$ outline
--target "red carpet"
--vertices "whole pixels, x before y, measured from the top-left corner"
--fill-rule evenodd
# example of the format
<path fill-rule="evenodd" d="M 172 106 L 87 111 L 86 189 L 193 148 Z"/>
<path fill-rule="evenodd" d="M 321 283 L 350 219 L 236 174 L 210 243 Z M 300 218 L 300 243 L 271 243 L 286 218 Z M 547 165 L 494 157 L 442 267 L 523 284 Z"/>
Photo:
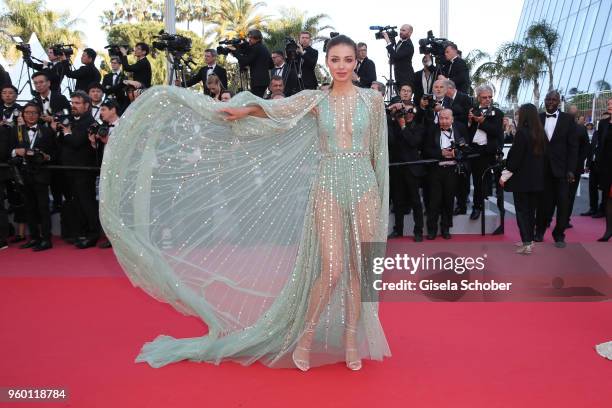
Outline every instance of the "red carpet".
<path fill-rule="evenodd" d="M 317 368 L 305 373 L 294 370 L 273 370 L 258 364 L 246 367 L 231 363 L 215 365 L 183 362 L 156 369 L 133 361 L 143 343 L 162 333 L 179 337 L 203 335 L 207 329 L 198 319 L 184 316 L 133 287 L 123 274 L 110 250 L 78 250 L 58 243 L 54 250 L 36 254 L 11 248 L 1 252 L 0 295 L 0 323 L 4 333 L 0 338 L 0 387 L 63 387 L 68 389 L 70 399 L 61 403 L 0 403 L 0 406 L 129 407 L 534 407 L 612 407 L 612 363 L 595 354 L 594 344 L 612 339 L 612 303 L 381 303 L 381 317 L 393 356 L 383 362 L 365 361 L 362 371 L 352 372 L 340 364 Z M 601 220 L 579 219 L 568 233 L 568 242 L 592 241 L 601 234 Z M 514 220 L 508 220 L 506 237 L 485 237 L 489 241 L 515 241 L 517 237 Z M 477 236 L 458 237 L 454 240 L 484 240 Z M 610 254 L 610 244 L 602 244 L 602 254 Z M 411 246 L 411 239 L 402 239 L 397 242 Z"/>

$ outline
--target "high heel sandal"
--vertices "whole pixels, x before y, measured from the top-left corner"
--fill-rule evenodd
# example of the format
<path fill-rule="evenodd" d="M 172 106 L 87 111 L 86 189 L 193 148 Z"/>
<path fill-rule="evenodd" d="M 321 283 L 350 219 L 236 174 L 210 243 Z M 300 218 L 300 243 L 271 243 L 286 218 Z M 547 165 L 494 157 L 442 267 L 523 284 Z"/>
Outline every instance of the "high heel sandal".
<path fill-rule="evenodd" d="M 356 361 L 349 361 L 349 357 L 348 356 L 349 352 L 353 352 L 358 353 L 358 348 L 346 347 L 345 350 L 345 356 L 346 364 L 347 368 L 348 368 L 354 371 L 360 370 L 362 366 L 361 359 L 360 359 Z M 356 336 L 357 331 L 355 326 L 346 325 L 346 331 L 348 331 L 352 332 Z"/>
<path fill-rule="evenodd" d="M 304 371 L 308 371 L 310 367 L 309 366 L 309 360 L 300 359 L 296 358 L 296 351 L 299 349 L 310 353 L 311 349 L 310 347 L 304 347 L 296 345 L 296 346 L 292 354 L 292 358 L 294 363 L 299 370 Z M 316 323 L 309 322 L 307 325 L 302 335 L 303 336 L 306 334 L 313 335 Z M 312 337 L 309 341 L 312 342 Z"/>

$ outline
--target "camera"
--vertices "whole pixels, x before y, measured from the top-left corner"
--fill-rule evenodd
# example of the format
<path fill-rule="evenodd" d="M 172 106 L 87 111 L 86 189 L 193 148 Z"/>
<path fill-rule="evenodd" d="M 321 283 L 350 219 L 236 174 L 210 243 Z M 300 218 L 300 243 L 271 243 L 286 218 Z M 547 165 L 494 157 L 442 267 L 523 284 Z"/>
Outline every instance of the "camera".
<path fill-rule="evenodd" d="M 127 51 L 128 56 L 132 51 L 127 44 L 110 44 L 104 47 L 104 48 L 108 50 L 108 53 L 110 57 L 122 57 L 123 55 L 120 50 L 121 47 L 125 48 Z"/>
<path fill-rule="evenodd" d="M 286 45 L 285 48 L 286 61 L 293 61 L 297 59 L 297 52 L 298 46 L 296 42 L 293 38 L 289 37 L 286 37 L 285 40 Z"/>
<path fill-rule="evenodd" d="M 53 51 L 53 53 L 57 56 L 61 56 L 63 55 L 67 57 L 70 57 L 74 52 L 72 47 L 74 47 L 74 44 L 64 44 L 58 43 L 60 44 L 55 44 L 50 47 Z"/>
<path fill-rule="evenodd" d="M 104 138 L 108 136 L 110 132 L 110 128 L 114 126 L 104 122 L 101 124 L 97 122 L 95 122 L 90 125 L 88 129 L 88 133 L 91 134 L 95 134 L 96 136 L 97 137 Z"/>
<path fill-rule="evenodd" d="M 2 122 L 3 120 L 2 126 L 7 127 L 9 128 L 14 126 L 16 124 L 18 115 L 19 115 L 19 110 L 18 108 L 14 106 L 14 107 L 5 109 L 2 114 Z"/>
<path fill-rule="evenodd" d="M 450 147 L 454 152 L 455 159 L 457 163 L 456 169 L 456 173 L 460 175 L 465 174 L 467 170 L 466 165 L 467 159 L 468 159 L 467 155 L 470 153 L 468 144 L 463 143 L 459 144 L 452 139 Z"/>
<path fill-rule="evenodd" d="M 231 45 L 238 49 L 242 49 L 248 47 L 249 44 L 247 40 L 243 38 L 236 38 L 234 39 L 228 39 L 219 41 L 219 45 L 217 48 L 217 54 L 222 55 L 228 55 L 233 51 L 228 48 L 222 45 Z"/>
<path fill-rule="evenodd" d="M 16 49 L 22 52 L 24 58 L 29 57 L 31 54 L 31 48 L 30 44 L 24 42 L 21 37 L 17 36 L 11 36 L 11 38 L 16 44 Z"/>
<path fill-rule="evenodd" d="M 437 38 L 433 35 L 433 31 L 429 30 L 427 33 L 427 37 L 419 40 L 419 52 L 422 54 L 429 54 L 435 57 L 437 64 L 444 62 L 445 59 L 444 54 L 445 49 L 450 42 L 444 38 Z"/>
<path fill-rule="evenodd" d="M 63 109 L 63 110 L 54 114 L 53 117 L 54 121 L 61 127 L 70 126 L 74 123 L 75 119 L 69 109 Z"/>
<path fill-rule="evenodd" d="M 394 40 L 398 35 L 397 30 L 396 32 L 397 26 L 391 26 L 387 25 L 389 26 L 370 26 L 370 30 L 376 30 L 379 32 L 375 33 L 375 39 L 379 40 L 384 38 L 383 33 L 386 32 L 391 42 L 394 42 Z"/>
<path fill-rule="evenodd" d="M 338 32 L 330 32 L 329 39 L 325 39 L 324 41 L 323 50 L 325 52 L 327 52 L 327 47 L 330 39 L 331 39 L 341 34 Z"/>
<path fill-rule="evenodd" d="M 153 42 L 153 47 L 161 51 L 166 51 L 172 54 L 184 54 L 190 51 L 192 46 L 192 41 L 190 38 L 177 34 L 170 34 L 161 29 L 158 35 L 153 37 L 159 39 Z"/>
<path fill-rule="evenodd" d="M 487 107 L 482 109 L 478 106 L 472 108 L 471 112 L 474 117 L 479 117 L 483 116 L 486 117 L 490 117 L 495 116 L 495 111 L 492 106 Z"/>

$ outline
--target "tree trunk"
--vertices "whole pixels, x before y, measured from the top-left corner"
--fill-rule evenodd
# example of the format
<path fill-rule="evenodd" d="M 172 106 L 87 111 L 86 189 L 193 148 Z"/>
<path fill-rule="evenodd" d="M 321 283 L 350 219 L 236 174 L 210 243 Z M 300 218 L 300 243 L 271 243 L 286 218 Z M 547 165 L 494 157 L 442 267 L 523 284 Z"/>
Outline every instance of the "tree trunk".
<path fill-rule="evenodd" d="M 539 86 L 539 82 L 536 80 L 534 80 L 534 86 L 533 93 L 534 101 L 534 105 L 539 108 L 540 92 Z"/>
<path fill-rule="evenodd" d="M 552 56 L 549 55 L 549 59 L 547 62 L 549 74 L 549 85 L 548 92 L 552 91 L 554 89 L 554 85 L 553 70 Z"/>

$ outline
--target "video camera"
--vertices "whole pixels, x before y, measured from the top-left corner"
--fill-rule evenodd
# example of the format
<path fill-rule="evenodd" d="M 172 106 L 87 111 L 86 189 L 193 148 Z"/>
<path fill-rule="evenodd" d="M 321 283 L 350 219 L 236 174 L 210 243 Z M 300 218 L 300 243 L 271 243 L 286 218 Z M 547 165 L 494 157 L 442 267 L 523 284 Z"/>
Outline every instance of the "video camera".
<path fill-rule="evenodd" d="M 445 49 L 450 42 L 444 38 L 437 38 L 433 35 L 433 31 L 429 30 L 427 33 L 427 37 L 419 40 L 419 52 L 422 54 L 430 54 L 436 58 L 436 64 L 439 64 L 445 61 L 444 53 Z"/>
<path fill-rule="evenodd" d="M 24 58 L 28 58 L 31 54 L 31 48 L 30 44 L 24 42 L 21 38 L 22 37 L 15 36 L 11 36 L 12 40 L 16 43 L 16 49 L 22 52 Z"/>
<path fill-rule="evenodd" d="M 297 59 L 297 52 L 298 46 L 296 42 L 293 38 L 289 37 L 285 37 L 285 42 L 286 44 L 285 49 L 286 61 L 290 61 L 289 62 L 293 61 Z"/>
<path fill-rule="evenodd" d="M 186 53 L 190 51 L 192 46 L 192 41 L 190 38 L 177 34 L 171 34 L 161 30 L 158 35 L 153 37 L 159 39 L 153 42 L 153 47 L 158 50 L 162 51 L 166 51 L 171 54 L 176 55 L 181 55 Z"/>
<path fill-rule="evenodd" d="M 243 38 L 238 38 L 234 39 L 228 39 L 219 41 L 219 45 L 216 50 L 217 50 L 217 54 L 222 55 L 227 55 L 233 51 L 228 48 L 222 45 L 231 45 L 238 49 L 243 49 L 249 46 L 249 44 L 247 40 Z"/>
<path fill-rule="evenodd" d="M 108 136 L 110 132 L 110 128 L 114 126 L 105 122 L 101 124 L 97 122 L 94 122 L 89 126 L 88 131 L 89 134 L 93 134 L 100 138 L 104 138 Z"/>
<path fill-rule="evenodd" d="M 73 51 L 74 44 L 65 44 L 57 43 L 59 44 L 55 44 L 50 47 L 53 51 L 53 53 L 57 56 L 65 56 L 68 58 L 74 54 L 74 49 Z"/>
<path fill-rule="evenodd" d="M 123 46 L 127 51 L 128 56 L 132 51 L 127 44 L 110 44 L 104 47 L 104 48 L 108 50 L 108 53 L 110 57 L 122 57 L 123 55 L 120 50 Z"/>
<path fill-rule="evenodd" d="M 397 30 L 396 32 L 397 26 L 370 26 L 370 30 L 376 30 L 379 32 L 375 33 L 375 39 L 382 39 L 384 38 L 383 34 L 385 31 L 388 35 L 389 39 L 392 43 L 398 35 Z"/>
<path fill-rule="evenodd" d="M 331 39 L 341 34 L 338 32 L 330 32 L 329 39 L 325 39 L 324 41 L 323 50 L 325 52 L 327 52 L 327 47 L 330 39 Z"/>
<path fill-rule="evenodd" d="M 53 115 L 53 120 L 57 123 L 59 127 L 64 128 L 62 127 L 70 126 L 74 123 L 75 119 L 70 110 L 65 108 L 61 111 L 58 112 Z M 57 129 L 60 130 L 62 129 Z"/>

